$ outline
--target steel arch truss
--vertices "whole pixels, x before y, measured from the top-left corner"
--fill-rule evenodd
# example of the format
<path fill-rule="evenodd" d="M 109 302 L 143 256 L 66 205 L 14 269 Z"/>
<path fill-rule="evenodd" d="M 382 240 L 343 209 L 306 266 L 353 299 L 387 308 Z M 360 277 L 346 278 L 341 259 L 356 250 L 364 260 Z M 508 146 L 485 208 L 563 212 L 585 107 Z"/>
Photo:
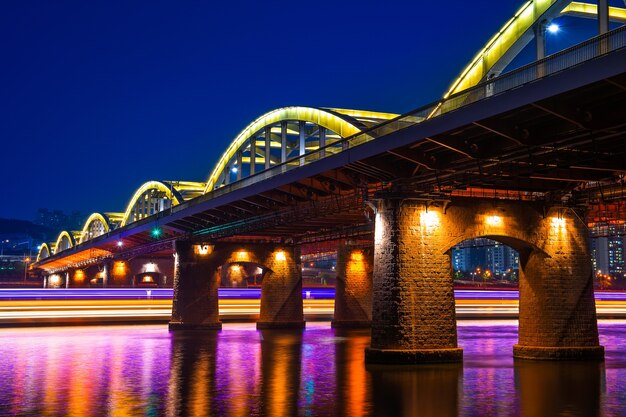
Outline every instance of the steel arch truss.
<path fill-rule="evenodd" d="M 131 199 L 122 217 L 119 228 L 133 222 L 152 215 L 177 205 L 188 199 L 190 199 L 200 195 L 204 189 L 204 183 L 180 181 L 148 181 L 139 187 Z"/>
<path fill-rule="evenodd" d="M 86 221 L 80 234 L 80 238 L 78 243 L 82 243 L 86 241 L 109 232 L 111 230 L 116 228 L 120 224 L 123 215 L 120 213 L 93 213 Z"/>
<path fill-rule="evenodd" d="M 499 75 L 535 36 L 538 30 L 543 30 L 549 21 L 561 15 L 567 15 L 588 18 L 596 18 L 598 13 L 598 6 L 594 4 L 575 2 L 568 0 L 530 0 L 525 3 L 484 46 L 453 82 L 443 97 L 444 99 L 454 94 L 467 89 L 489 78 Z M 609 19 L 613 21 L 626 22 L 626 9 L 614 7 L 608 7 Z"/>
<path fill-rule="evenodd" d="M 220 158 L 207 182 L 205 193 L 240 179 L 253 175 L 281 163 L 296 165 L 304 164 L 308 160 L 306 154 L 325 147 L 325 154 L 330 155 L 342 150 L 340 140 L 355 134 L 372 125 L 398 116 L 394 114 L 352 110 L 315 108 L 294 106 L 277 109 L 263 115 L 246 127 L 233 141 L 227 150 Z"/>
<path fill-rule="evenodd" d="M 49 243 L 44 243 L 40 246 L 39 251 L 36 260 L 38 262 L 41 260 L 45 259 L 54 254 L 55 244 L 56 243 L 47 244 Z"/>
<path fill-rule="evenodd" d="M 56 241 L 54 250 L 55 254 L 62 251 L 70 248 L 76 245 L 77 241 L 80 237 L 80 232 L 74 231 L 69 232 L 67 231 L 62 231 L 59 235 Z"/>

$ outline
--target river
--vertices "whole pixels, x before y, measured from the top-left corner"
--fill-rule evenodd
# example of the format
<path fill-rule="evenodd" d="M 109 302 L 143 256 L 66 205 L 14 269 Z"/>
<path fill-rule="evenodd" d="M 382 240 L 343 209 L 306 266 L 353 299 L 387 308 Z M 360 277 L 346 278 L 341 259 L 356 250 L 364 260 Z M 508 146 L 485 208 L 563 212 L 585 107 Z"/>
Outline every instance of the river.
<path fill-rule="evenodd" d="M 0 415 L 45 416 L 161 416 L 405 416 L 626 416 L 626 321 L 600 320 L 601 343 L 606 347 L 605 363 L 560 363 L 513 360 L 511 353 L 517 338 L 517 321 L 494 321 L 458 321 L 459 345 L 464 348 L 464 364 L 392 367 L 388 366 L 366 366 L 363 360 L 365 347 L 369 345 L 369 332 L 362 330 L 332 330 L 328 322 L 309 322 L 305 331 L 257 331 L 253 323 L 227 323 L 221 332 L 190 332 L 170 333 L 165 325 L 10 328 L 0 329 Z"/>

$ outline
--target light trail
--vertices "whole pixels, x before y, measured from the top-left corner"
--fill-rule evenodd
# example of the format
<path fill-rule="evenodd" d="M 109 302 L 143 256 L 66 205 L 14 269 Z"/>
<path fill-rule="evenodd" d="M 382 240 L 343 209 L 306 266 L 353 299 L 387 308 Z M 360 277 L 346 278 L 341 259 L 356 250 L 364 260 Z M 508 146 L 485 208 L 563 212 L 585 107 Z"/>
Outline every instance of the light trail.
<path fill-rule="evenodd" d="M 62 290 L 20 289 L 18 290 L 0 290 L 0 325 L 25 324 L 71 324 L 137 322 L 168 322 L 171 314 L 172 289 L 66 289 Z M 518 291 L 455 290 L 457 318 L 516 318 L 518 314 Z M 219 308 L 221 320 L 255 320 L 259 318 L 260 304 L 260 289 L 219 289 Z M 331 319 L 334 311 L 334 289 L 303 289 L 303 304 L 304 312 L 306 320 Z M 626 318 L 626 293 L 610 292 L 596 292 L 596 304 L 598 317 L 609 318 Z"/>
<path fill-rule="evenodd" d="M 69 300 L 78 299 L 172 299 L 174 290 L 170 288 L 84 288 L 74 288 L 72 289 L 0 289 L 0 301 L 25 299 L 30 300 L 61 299 Z M 477 300 L 517 300 L 520 293 L 516 290 L 457 289 L 454 296 L 458 300 L 466 299 Z M 219 288 L 219 299 L 260 299 L 261 293 L 261 288 Z M 334 299 L 335 293 L 334 288 L 306 288 L 302 290 L 303 299 Z M 595 300 L 607 300 L 626 301 L 626 292 L 608 291 L 595 291 Z"/>

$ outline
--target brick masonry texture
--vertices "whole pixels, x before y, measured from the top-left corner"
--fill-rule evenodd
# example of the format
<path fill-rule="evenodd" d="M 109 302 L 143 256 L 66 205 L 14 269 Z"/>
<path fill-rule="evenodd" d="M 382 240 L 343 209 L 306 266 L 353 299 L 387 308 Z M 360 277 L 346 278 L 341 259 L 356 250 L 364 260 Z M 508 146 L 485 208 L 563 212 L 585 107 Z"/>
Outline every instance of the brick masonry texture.
<path fill-rule="evenodd" d="M 450 259 L 444 248 L 445 243 L 440 237 L 443 227 L 439 225 L 433 228 L 420 220 L 424 206 L 399 200 L 386 200 L 379 204 L 376 219 L 373 286 L 374 292 L 371 348 L 380 349 L 415 350 L 457 348 L 455 307 Z"/>
<path fill-rule="evenodd" d="M 457 344 L 450 248 L 464 240 L 479 237 L 495 239 L 516 249 L 520 254 L 520 299 L 519 344 L 527 354 L 534 347 L 570 348 L 575 347 L 599 347 L 592 283 L 591 263 L 585 226 L 571 210 L 548 208 L 537 203 L 501 200 L 465 199 L 454 199 L 444 212 L 442 208 L 430 206 L 426 212 L 424 203 L 410 200 L 390 199 L 378 202 L 374 255 L 372 349 L 411 350 L 456 348 Z"/>
<path fill-rule="evenodd" d="M 335 303 L 333 327 L 356 327 L 369 326 L 371 323 L 372 301 L 373 247 L 365 248 L 343 243 L 338 245 L 336 270 L 337 274 Z"/>
<path fill-rule="evenodd" d="M 176 241 L 175 246 L 174 291 L 172 311 L 172 317 L 170 323 L 170 328 L 209 327 L 219 327 L 219 318 L 218 295 L 219 280 L 217 269 L 221 264 L 219 257 L 204 257 L 195 253 L 191 242 L 185 241 Z"/>
<path fill-rule="evenodd" d="M 211 249 L 207 255 L 195 253 L 193 244 L 185 241 L 177 241 L 173 309 L 171 323 L 200 327 L 219 322 L 218 296 L 219 278 L 218 269 L 225 265 L 243 263 L 255 263 L 267 270 L 263 278 L 260 313 L 258 327 L 302 327 L 304 323 L 302 299 L 302 284 L 299 248 L 291 246 L 282 246 L 266 244 L 226 244 L 208 245 Z"/>

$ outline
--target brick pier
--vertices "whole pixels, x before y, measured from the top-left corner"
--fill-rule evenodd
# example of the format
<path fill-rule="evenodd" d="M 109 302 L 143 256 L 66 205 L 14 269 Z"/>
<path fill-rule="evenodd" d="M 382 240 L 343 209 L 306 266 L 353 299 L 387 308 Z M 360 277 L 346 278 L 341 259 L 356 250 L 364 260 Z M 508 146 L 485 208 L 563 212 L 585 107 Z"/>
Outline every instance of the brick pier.
<path fill-rule="evenodd" d="M 365 247 L 348 243 L 343 243 L 338 246 L 337 253 L 335 299 L 334 316 L 331 327 L 367 327 L 371 326 L 372 299 L 373 246 Z"/>
<path fill-rule="evenodd" d="M 480 237 L 494 239 L 512 247 L 520 253 L 520 301 L 519 342 L 514 348 L 514 356 L 519 358 L 555 360 L 566 359 L 602 359 L 605 350 L 599 345 L 592 284 L 591 260 L 587 243 L 585 226 L 578 215 L 570 209 L 550 207 L 537 203 L 503 200 L 461 199 L 435 204 L 399 196 L 378 201 L 375 230 L 375 248 L 373 290 L 372 342 L 366 353 L 366 361 L 373 363 L 413 363 L 462 361 L 462 352 L 457 343 L 452 271 L 450 253 L 452 247 L 465 240 Z"/>

